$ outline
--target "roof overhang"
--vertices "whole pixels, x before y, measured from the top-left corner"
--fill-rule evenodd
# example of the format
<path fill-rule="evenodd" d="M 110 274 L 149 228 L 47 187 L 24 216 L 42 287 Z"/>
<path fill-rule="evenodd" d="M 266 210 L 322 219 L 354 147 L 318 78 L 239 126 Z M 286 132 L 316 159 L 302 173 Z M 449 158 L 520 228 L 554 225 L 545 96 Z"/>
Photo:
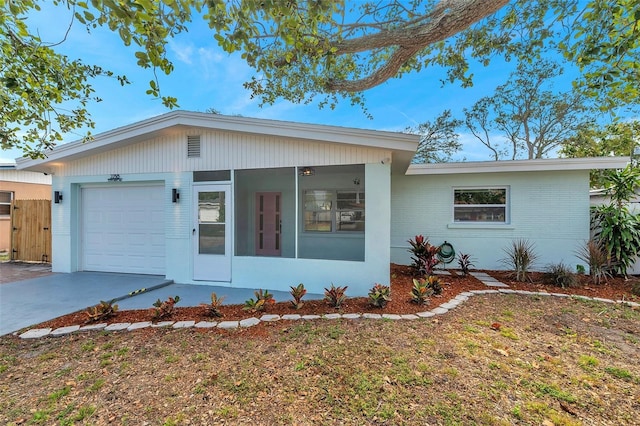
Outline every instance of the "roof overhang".
<path fill-rule="evenodd" d="M 171 135 L 187 128 L 197 128 L 205 130 L 213 130 L 272 136 L 319 142 L 344 144 L 393 150 L 394 155 L 393 162 L 404 163 L 404 170 L 408 167 L 419 142 L 419 136 L 400 133 L 359 129 L 335 126 L 308 124 L 292 122 L 183 111 L 175 111 L 96 135 L 91 142 L 78 141 L 60 145 L 48 152 L 46 159 L 37 159 L 21 158 L 16 160 L 17 168 L 36 171 L 45 171 L 54 163 L 72 161 L 161 136 Z"/>
<path fill-rule="evenodd" d="M 617 169 L 624 168 L 630 161 L 630 157 L 590 157 L 588 158 L 567 158 L 497 161 L 417 164 L 410 165 L 406 173 L 408 175 L 432 175 L 455 174 L 484 173 L 517 172 L 529 172 L 560 171 L 604 169 Z"/>

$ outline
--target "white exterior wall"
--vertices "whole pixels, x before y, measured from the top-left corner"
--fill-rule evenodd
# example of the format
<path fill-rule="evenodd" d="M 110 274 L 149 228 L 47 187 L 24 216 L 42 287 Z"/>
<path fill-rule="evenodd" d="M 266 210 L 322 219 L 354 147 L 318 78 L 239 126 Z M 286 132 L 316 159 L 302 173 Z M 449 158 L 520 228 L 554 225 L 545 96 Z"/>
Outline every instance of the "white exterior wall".
<path fill-rule="evenodd" d="M 535 252 L 540 256 L 533 269 L 543 270 L 546 265 L 562 261 L 572 267 L 583 262 L 575 257 L 575 252 L 589 237 L 589 171 L 562 171 L 396 176 L 392 177 L 391 261 L 400 264 L 411 264 L 407 240 L 418 234 L 428 237 L 432 244 L 439 245 L 446 241 L 452 244 L 457 253 L 468 253 L 475 259 L 475 269 L 506 269 L 500 261 L 505 255 L 503 249 L 509 247 L 512 241 L 518 239 L 527 239 L 535 244 Z M 505 225 L 453 224 L 453 187 L 474 187 L 497 186 L 509 186 L 510 223 Z M 447 267 L 458 268 L 455 261 Z"/>
<path fill-rule="evenodd" d="M 52 181 L 52 177 L 39 172 L 34 172 L 14 169 L 10 168 L 8 169 L 0 168 L 0 181 L 16 182 L 21 183 L 41 184 L 50 185 Z"/>
<path fill-rule="evenodd" d="M 80 256 L 82 230 L 80 221 L 81 187 L 91 185 L 125 186 L 129 184 L 160 183 L 164 185 L 166 256 L 166 278 L 179 283 L 205 284 L 254 288 L 258 287 L 287 291 L 291 285 L 303 282 L 310 292 L 321 292 L 332 283 L 349 286 L 347 293 L 351 296 L 364 296 L 375 282 L 389 284 L 389 239 L 391 166 L 380 162 L 391 157 L 391 150 L 324 143 L 318 143 L 217 132 L 202 133 L 201 158 L 187 158 L 186 137 L 187 131 L 168 138 L 159 138 L 58 165 L 52 182 L 52 191 L 62 191 L 63 202 L 52 206 L 53 272 L 73 272 L 81 269 Z M 232 283 L 193 281 L 193 244 L 191 230 L 193 226 L 192 171 L 226 169 L 232 169 L 341 164 L 365 164 L 366 193 L 365 262 L 238 256 L 232 257 Z M 171 203 L 171 188 L 177 188 L 180 194 L 179 203 Z M 123 182 L 110 182 L 106 180 L 113 174 L 119 174 Z"/>
<path fill-rule="evenodd" d="M 242 134 L 233 132 L 184 130 L 165 137 L 160 137 L 101 153 L 56 167 L 55 176 L 66 176 L 123 174 L 158 173 L 176 171 L 220 170 L 348 164 L 378 163 L 391 156 L 390 150 L 349 145 L 303 141 L 279 137 Z M 201 135 L 201 158 L 187 158 L 187 135 Z"/>
<path fill-rule="evenodd" d="M 63 195 L 63 201 L 58 204 L 52 204 L 52 252 L 57 254 L 53 257 L 52 272 L 73 272 L 81 269 L 79 253 L 81 245 L 80 237 L 82 233 L 80 217 L 81 195 L 81 186 L 119 186 L 162 183 L 164 187 L 166 255 L 167 262 L 166 273 L 167 278 L 178 276 L 178 272 L 186 268 L 180 262 L 176 262 L 176 252 L 183 253 L 189 249 L 189 235 L 191 228 L 191 200 L 190 200 L 192 173 L 150 173 L 125 175 L 122 182 L 107 182 L 104 175 L 62 177 L 54 176 L 52 186 L 52 191 L 61 191 Z M 171 198 L 172 188 L 177 188 L 180 192 L 180 203 L 172 203 Z"/>

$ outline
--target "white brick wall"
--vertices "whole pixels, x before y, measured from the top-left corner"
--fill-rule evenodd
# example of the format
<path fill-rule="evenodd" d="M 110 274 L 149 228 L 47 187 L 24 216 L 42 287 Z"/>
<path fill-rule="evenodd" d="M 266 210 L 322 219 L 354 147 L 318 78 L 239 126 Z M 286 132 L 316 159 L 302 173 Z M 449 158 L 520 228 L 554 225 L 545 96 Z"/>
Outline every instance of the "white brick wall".
<path fill-rule="evenodd" d="M 485 269 L 505 269 L 499 260 L 505 256 L 504 251 L 514 239 L 524 238 L 534 243 L 539 259 L 534 269 L 543 270 L 546 265 L 563 261 L 572 267 L 581 262 L 575 256 L 575 252 L 589 237 L 589 202 L 588 171 L 558 171 L 552 172 L 489 173 L 446 175 L 392 176 L 391 262 L 406 264 L 410 263 L 407 240 L 418 234 L 429 237 L 431 244 L 442 244 L 445 240 L 453 244 L 456 251 L 470 254 L 475 260 L 475 267 Z M 506 225 L 485 226 L 481 225 L 459 226 L 452 223 L 453 188 L 463 186 L 502 186 L 510 187 L 510 223 Z M 455 261 L 449 267 L 457 267 Z"/>

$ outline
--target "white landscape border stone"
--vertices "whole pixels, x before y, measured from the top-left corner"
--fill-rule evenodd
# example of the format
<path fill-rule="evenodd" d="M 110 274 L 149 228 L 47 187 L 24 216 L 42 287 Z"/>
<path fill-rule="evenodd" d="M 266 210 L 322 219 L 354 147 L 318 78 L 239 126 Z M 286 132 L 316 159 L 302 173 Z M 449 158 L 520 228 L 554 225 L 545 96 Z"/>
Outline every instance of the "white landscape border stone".
<path fill-rule="evenodd" d="M 264 314 L 260 318 L 250 317 L 241 320 L 214 322 L 202 321 L 196 324 L 195 321 L 166 321 L 155 323 L 148 322 L 128 323 L 117 323 L 109 324 L 103 323 L 83 326 L 75 325 L 63 327 L 53 330 L 51 328 L 31 329 L 19 335 L 20 339 L 32 339 L 46 337 L 57 337 L 79 332 L 85 332 L 97 330 L 112 331 L 131 331 L 148 327 L 171 327 L 175 329 L 184 328 L 216 328 L 229 330 L 234 329 L 252 327 L 263 322 L 271 322 L 283 320 L 289 320 L 296 321 L 300 320 L 337 319 L 348 319 L 352 320 L 363 319 L 379 320 L 384 319 L 393 321 L 402 320 L 414 320 L 423 319 L 445 314 L 475 296 L 489 294 L 509 295 L 513 294 L 528 296 L 549 296 L 604 303 L 617 304 L 634 308 L 640 307 L 640 303 L 623 300 L 616 300 L 560 293 L 536 292 L 508 289 L 488 290 L 474 290 L 460 293 L 450 300 L 430 310 L 414 314 L 370 313 L 349 313 L 345 314 L 333 313 L 321 315 L 306 315 L 292 314 L 278 315 Z"/>

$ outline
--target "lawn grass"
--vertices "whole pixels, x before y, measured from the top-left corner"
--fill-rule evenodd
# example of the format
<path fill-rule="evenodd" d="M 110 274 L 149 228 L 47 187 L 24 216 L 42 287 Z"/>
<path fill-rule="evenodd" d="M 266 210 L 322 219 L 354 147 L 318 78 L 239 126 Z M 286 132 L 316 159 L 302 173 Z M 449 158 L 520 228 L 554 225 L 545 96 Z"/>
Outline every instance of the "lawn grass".
<path fill-rule="evenodd" d="M 413 321 L 350 320 L 282 321 L 231 332 L 159 329 L 109 333 L 96 332 L 27 341 L 11 338 L 0 338 L 0 424 L 141 424 L 177 425 L 186 424 L 409 424 L 483 425 L 542 424 L 569 425 L 592 424 L 636 424 L 640 399 L 640 344 L 627 336 L 640 336 L 639 313 L 623 307 L 563 299 L 513 296 L 478 296 L 446 315 Z M 498 331 L 490 326 L 497 322 L 504 324 Z"/>

